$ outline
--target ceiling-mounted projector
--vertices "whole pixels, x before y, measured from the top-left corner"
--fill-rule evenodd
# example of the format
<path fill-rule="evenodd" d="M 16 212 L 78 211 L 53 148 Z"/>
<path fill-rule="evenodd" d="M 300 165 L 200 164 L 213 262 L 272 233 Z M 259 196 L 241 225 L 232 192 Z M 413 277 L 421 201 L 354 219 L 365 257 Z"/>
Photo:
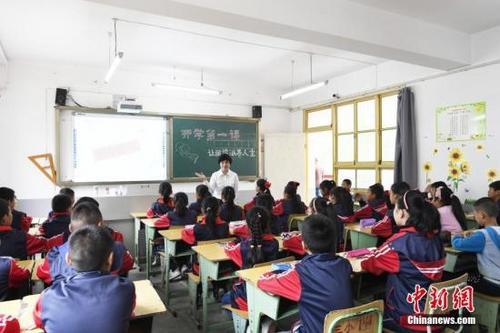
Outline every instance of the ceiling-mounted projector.
<path fill-rule="evenodd" d="M 126 98 L 121 100 L 120 100 L 117 105 L 117 112 L 122 113 L 132 113 L 136 114 L 141 112 L 144 110 L 143 109 L 142 105 L 137 102 L 135 98 Z"/>

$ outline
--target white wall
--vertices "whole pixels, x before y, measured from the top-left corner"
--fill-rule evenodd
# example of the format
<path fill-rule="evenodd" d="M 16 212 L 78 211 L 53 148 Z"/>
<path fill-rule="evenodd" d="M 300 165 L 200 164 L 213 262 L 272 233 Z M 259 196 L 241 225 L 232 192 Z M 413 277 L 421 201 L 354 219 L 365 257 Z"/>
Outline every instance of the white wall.
<path fill-rule="evenodd" d="M 50 198 L 57 190 L 35 167 L 26 156 L 48 152 L 55 153 L 54 124 L 54 99 L 56 87 L 71 87 L 71 94 L 81 105 L 93 107 L 106 107 L 112 105 L 112 93 L 138 97 L 147 111 L 155 112 L 185 114 L 219 115 L 251 117 L 251 104 L 263 105 L 263 117 L 260 123 L 261 134 L 291 131 L 290 111 L 279 104 L 279 92 L 270 91 L 261 85 L 243 86 L 236 81 L 229 81 L 217 78 L 213 78 L 206 83 L 224 90 L 223 96 L 202 100 L 198 96 L 180 95 L 168 95 L 162 91 L 151 87 L 151 81 L 160 82 L 165 81 L 166 74 L 160 71 L 133 71 L 118 70 L 110 85 L 103 85 L 97 82 L 96 78 L 100 80 L 104 74 L 100 68 L 11 62 L 8 68 L 6 88 L 0 93 L 0 137 L 3 155 L 0 165 L 0 185 L 14 188 L 18 197 L 22 199 Z M 115 195 L 116 187 L 102 187 L 96 192 L 94 188 L 77 188 L 77 195 L 97 195 L 102 196 Z M 121 190 L 129 195 L 155 194 L 157 186 L 127 186 Z M 193 184 L 174 184 L 174 190 L 193 191 Z M 253 190 L 253 184 L 243 184 L 243 189 Z"/>
<path fill-rule="evenodd" d="M 419 186 L 423 188 L 426 182 L 422 167 L 423 163 L 427 161 L 432 162 L 433 170 L 429 175 L 432 181 L 445 180 L 448 174 L 447 157 L 448 148 L 458 147 L 464 151 L 466 160 L 470 162 L 471 172 L 464 184 L 459 187 L 459 195 L 462 199 L 469 198 L 476 198 L 486 194 L 488 181 L 486 174 L 486 169 L 495 168 L 500 174 L 500 150 L 496 144 L 500 138 L 500 131 L 498 127 L 500 120 L 500 95 L 497 90 L 500 83 L 500 64 L 481 68 L 424 81 L 412 85 L 415 96 L 415 104 L 417 123 Z M 378 89 L 403 82 L 425 77 L 434 74 L 444 73 L 431 69 L 391 61 L 386 63 L 332 79 L 327 87 L 318 91 L 295 98 L 292 102 L 294 107 L 301 109 L 306 105 L 322 102 L 330 99 L 332 93 L 338 93 L 341 97 L 363 93 L 368 90 Z M 487 105 L 487 139 L 483 141 L 473 141 L 445 144 L 435 142 L 435 111 L 437 107 L 477 102 L 485 101 Z M 296 129 L 302 127 L 302 111 L 293 112 L 292 121 L 292 128 Z M 477 143 L 483 143 L 484 150 L 479 151 L 475 148 Z M 433 148 L 438 148 L 438 154 L 433 154 Z"/>

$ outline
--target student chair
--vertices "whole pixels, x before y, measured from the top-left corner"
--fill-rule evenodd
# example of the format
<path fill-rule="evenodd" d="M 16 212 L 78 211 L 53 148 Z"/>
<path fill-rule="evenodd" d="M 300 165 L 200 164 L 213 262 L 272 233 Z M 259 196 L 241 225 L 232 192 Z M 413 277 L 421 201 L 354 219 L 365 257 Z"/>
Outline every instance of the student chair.
<path fill-rule="evenodd" d="M 499 332 L 495 329 L 500 329 L 500 322 L 499 324 L 500 317 L 499 313 L 500 305 L 500 297 L 495 297 L 483 294 L 478 292 L 474 292 L 474 302 L 475 310 L 474 314 L 476 318 L 478 324 L 488 327 L 488 332 Z"/>
<path fill-rule="evenodd" d="M 453 309 L 453 293 L 456 288 L 464 288 L 467 284 L 468 274 L 466 273 L 461 276 L 457 278 L 450 280 L 431 284 L 428 289 L 427 294 L 428 296 L 432 286 L 438 290 L 446 289 L 448 293 L 448 307 L 445 309 L 437 308 L 439 309 L 431 309 L 430 302 L 432 298 L 427 296 L 424 310 L 424 314 L 429 316 L 436 315 L 442 315 L 450 313 Z M 458 310 L 458 317 L 463 317 L 463 310 L 462 308 Z M 427 324 L 427 332 L 430 333 L 432 332 L 432 326 Z M 463 324 L 455 331 L 456 332 L 461 332 L 463 329 Z"/>
<path fill-rule="evenodd" d="M 299 226 L 300 222 L 298 221 L 303 221 L 307 215 L 305 214 L 290 214 L 287 221 L 288 225 L 288 229 L 289 231 L 295 230 L 299 230 Z"/>
<path fill-rule="evenodd" d="M 330 311 L 325 317 L 323 333 L 343 332 L 347 328 L 350 332 L 363 333 L 382 333 L 383 320 L 384 304 L 382 300 L 377 300 L 372 302 L 355 307 L 339 310 Z M 350 329 L 354 327 L 354 331 Z"/>

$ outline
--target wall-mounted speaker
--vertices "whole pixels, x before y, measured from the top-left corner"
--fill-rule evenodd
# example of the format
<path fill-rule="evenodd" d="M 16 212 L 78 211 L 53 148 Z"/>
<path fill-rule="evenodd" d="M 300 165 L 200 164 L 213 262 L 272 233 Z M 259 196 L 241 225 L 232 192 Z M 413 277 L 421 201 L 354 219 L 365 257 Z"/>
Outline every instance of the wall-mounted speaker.
<path fill-rule="evenodd" d="M 64 106 L 66 105 L 66 101 L 68 90 L 66 89 L 61 88 L 57 88 L 56 91 L 55 104 L 60 106 Z"/>
<path fill-rule="evenodd" d="M 258 105 L 254 105 L 253 107 L 252 105 L 252 117 L 255 118 L 259 119 L 262 118 L 262 106 Z"/>

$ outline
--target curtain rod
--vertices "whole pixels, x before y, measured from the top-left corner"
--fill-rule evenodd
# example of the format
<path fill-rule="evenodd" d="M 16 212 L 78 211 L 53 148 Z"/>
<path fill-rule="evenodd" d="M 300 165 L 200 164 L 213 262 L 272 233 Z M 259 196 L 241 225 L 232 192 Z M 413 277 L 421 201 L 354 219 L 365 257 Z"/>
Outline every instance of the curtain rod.
<path fill-rule="evenodd" d="M 496 59 L 494 60 L 473 65 L 468 65 L 456 68 L 445 72 L 429 75 L 424 77 L 389 85 L 383 87 L 370 89 L 348 95 L 339 99 L 330 98 L 319 102 L 305 104 L 294 107 L 292 107 L 290 113 L 301 111 L 304 109 L 312 108 L 330 104 L 338 103 L 352 99 L 374 94 L 381 93 L 402 88 L 414 84 L 455 74 L 481 68 L 500 64 L 500 59 Z"/>

